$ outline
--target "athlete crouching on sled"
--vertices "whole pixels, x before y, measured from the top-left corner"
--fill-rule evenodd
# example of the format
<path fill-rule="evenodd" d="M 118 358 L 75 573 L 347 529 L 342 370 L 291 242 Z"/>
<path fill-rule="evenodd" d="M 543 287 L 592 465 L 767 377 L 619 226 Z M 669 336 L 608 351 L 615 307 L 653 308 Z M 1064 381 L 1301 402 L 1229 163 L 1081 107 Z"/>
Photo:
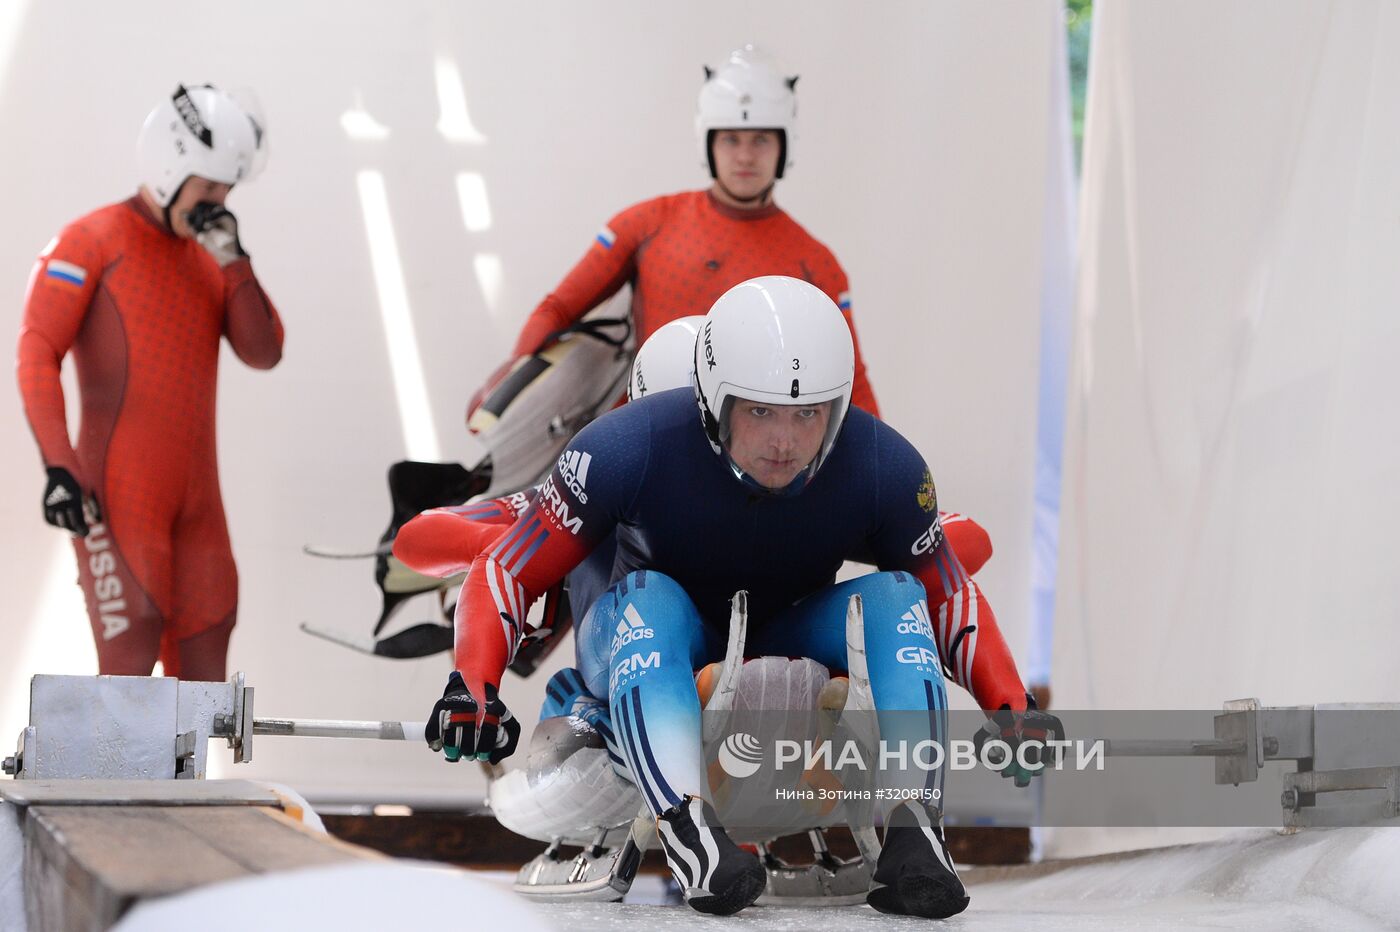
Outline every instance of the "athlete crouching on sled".
<path fill-rule="evenodd" d="M 1031 723 L 1020 678 L 983 596 L 943 542 L 930 477 L 920 455 L 891 428 L 850 406 L 854 350 L 837 306 L 812 286 L 794 279 L 771 277 L 743 282 L 715 302 L 696 347 L 696 389 L 650 395 L 603 417 L 575 437 L 533 502 L 492 549 L 474 561 L 458 606 L 454 673 L 429 722 L 426 738 L 449 753 L 498 761 L 513 752 L 520 731 L 497 695 L 501 674 L 520 642 L 526 608 L 615 530 L 619 541 L 614 584 L 599 599 L 578 632 L 582 672 L 591 693 L 607 696 L 618 739 L 658 826 L 669 863 L 692 908 L 726 915 L 751 904 L 764 890 L 766 875 L 756 856 L 733 845 L 705 799 L 709 786 L 701 748 L 700 704 L 691 672 L 722 655 L 730 595 L 747 590 L 751 653 L 809 657 L 838 670 L 846 667 L 845 616 L 850 595 L 860 594 L 866 611 L 865 647 L 875 708 L 926 710 L 941 735 L 946 701 L 942 674 L 934 664 L 900 664 L 893 659 L 900 648 L 929 649 L 986 710 L 1001 710 L 1002 735 L 1014 744 Z M 904 801 L 886 814 L 884 842 L 868 901 L 882 911 L 940 918 L 960 912 L 968 901 L 943 843 L 939 808 Z M 926 598 L 933 602 L 932 632 L 899 633 L 894 621 Z M 832 586 L 836 571 L 847 557 L 875 563 L 881 572 Z M 615 638 L 619 625 L 651 631 L 648 637 Z"/>
<path fill-rule="evenodd" d="M 512 495 L 426 510 L 405 523 L 394 540 L 392 554 L 411 570 L 426 576 L 447 580 L 467 573 L 478 554 L 494 548 L 504 533 L 538 496 L 539 486 Z M 694 314 L 662 325 L 639 349 L 632 365 L 627 388 L 627 400 L 634 401 L 652 393 L 681 388 L 691 390 L 695 361 L 695 344 L 706 317 Z M 560 614 L 557 621 L 542 619 L 533 635 L 560 638 L 575 617 L 582 618 L 609 584 L 616 555 L 616 539 L 610 536 L 568 574 L 569 615 Z M 599 729 L 620 775 L 631 780 L 614 740 L 606 706 L 588 693 L 576 668 L 566 667 L 552 675 L 539 720 L 585 712 L 582 717 Z M 973 519 L 954 512 L 938 511 L 946 546 L 950 544 L 967 574 L 974 577 L 991 556 L 993 548 L 987 531 Z M 705 668 L 713 675 L 720 665 L 716 662 Z"/>
<path fill-rule="evenodd" d="M 576 666 L 561 668 L 550 678 L 535 730 L 523 737 L 526 763 L 507 773 L 494 767 L 488 800 L 499 821 L 516 833 L 548 843 L 545 852 L 520 868 L 515 889 L 528 896 L 620 899 L 630 882 L 628 843 L 644 843 L 642 834 L 619 841 L 618 834 L 643 803 L 612 728 L 607 701 L 590 695 Z M 746 708 L 809 709 L 839 707 L 847 693 L 847 680 L 808 659 L 779 657 L 743 660 L 743 643 L 731 633 L 725 663 L 713 662 L 697 674 L 697 689 L 705 706 Z M 538 487 L 510 496 L 430 509 L 408 521 L 394 540 L 394 555 L 415 572 L 444 579 L 463 577 L 478 554 L 491 548 L 538 494 Z M 789 828 L 814 844 L 814 863 L 797 867 L 759 852 L 770 872 L 763 903 L 803 902 L 817 891 L 830 905 L 864 899 L 880 850 L 872 829 L 857 832 L 861 862 L 842 862 L 823 855 L 825 838 L 813 831 L 826 817 Z M 544 596 L 545 609 L 510 667 L 523 676 L 530 657 L 547 651 L 609 586 L 616 554 L 616 536 L 608 536 L 567 578 L 572 613 L 558 610 L 564 602 L 552 591 Z M 641 346 L 632 365 L 627 398 L 692 386 L 696 341 L 705 317 L 697 314 L 666 323 Z M 969 575 L 975 575 L 993 552 L 988 533 L 973 520 L 957 513 L 939 512 L 946 539 Z M 562 856 L 561 844 L 581 844 L 590 852 L 586 866 Z M 731 653 L 743 670 L 731 670 Z M 633 823 L 633 832 L 648 831 Z"/>

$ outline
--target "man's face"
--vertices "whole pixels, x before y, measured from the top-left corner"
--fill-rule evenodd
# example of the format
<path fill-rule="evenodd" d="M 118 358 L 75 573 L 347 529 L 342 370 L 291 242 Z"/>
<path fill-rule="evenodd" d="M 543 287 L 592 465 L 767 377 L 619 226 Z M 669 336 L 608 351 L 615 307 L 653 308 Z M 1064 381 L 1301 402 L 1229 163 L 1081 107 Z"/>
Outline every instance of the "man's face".
<path fill-rule="evenodd" d="M 729 456 L 744 473 L 765 488 L 779 490 L 790 485 L 820 452 L 831 413 L 831 401 L 810 405 L 774 405 L 738 399 L 734 403 L 729 416 L 729 434 L 726 445 Z"/>
<path fill-rule="evenodd" d="M 759 197 L 774 183 L 781 147 L 779 131 L 764 129 L 725 129 L 714 132 L 712 150 L 717 180 L 730 195 L 739 200 L 747 200 Z"/>
<path fill-rule="evenodd" d="M 232 185 L 213 181 L 197 176 L 191 176 L 181 188 L 171 206 L 170 213 L 172 232 L 182 238 L 194 238 L 196 231 L 189 225 L 188 214 L 198 203 L 205 202 L 223 205 Z"/>

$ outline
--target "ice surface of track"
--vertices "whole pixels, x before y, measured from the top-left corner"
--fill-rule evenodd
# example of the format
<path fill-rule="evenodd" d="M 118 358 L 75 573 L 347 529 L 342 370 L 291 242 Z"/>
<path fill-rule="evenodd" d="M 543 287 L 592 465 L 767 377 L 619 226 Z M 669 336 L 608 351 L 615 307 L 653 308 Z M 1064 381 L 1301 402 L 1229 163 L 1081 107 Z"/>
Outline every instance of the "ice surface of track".
<path fill-rule="evenodd" d="M 1400 827 L 1307 832 L 1290 837 L 1258 829 L 1218 842 L 1096 858 L 1084 863 L 967 872 L 972 903 L 968 911 L 942 927 L 976 930 L 1034 929 L 1038 932 L 1068 930 L 1172 929 L 1364 930 L 1400 928 Z M 642 877 L 625 904 L 541 904 L 536 907 L 549 924 L 561 929 L 636 927 L 661 929 L 715 928 L 715 919 L 676 905 L 661 905 L 661 888 L 655 877 Z M 727 927 L 812 932 L 817 923 L 828 929 L 931 928 L 924 920 L 885 916 L 865 906 L 827 909 L 818 921 L 810 909 L 751 908 L 725 923 Z"/>
<path fill-rule="evenodd" d="M 1396 883 L 1400 826 L 1391 828 L 1313 831 L 1291 836 L 1256 829 L 1221 841 L 1072 861 L 966 872 L 973 903 L 968 911 L 938 927 L 921 920 L 880 915 L 867 906 L 814 909 L 751 908 L 726 921 L 702 915 L 669 898 L 660 876 L 640 876 L 627 903 L 532 904 L 508 892 L 512 875 L 501 872 L 472 872 L 402 861 L 373 861 L 250 877 L 140 904 L 117 925 L 121 932 L 180 932 L 192 928 L 235 931 L 258 930 L 429 928 L 457 909 L 479 927 L 520 932 L 623 928 L 674 930 L 728 927 L 801 932 L 854 929 L 939 928 L 990 930 L 1033 929 L 1037 932 L 1218 929 L 1345 931 L 1400 928 L 1400 883 Z"/>

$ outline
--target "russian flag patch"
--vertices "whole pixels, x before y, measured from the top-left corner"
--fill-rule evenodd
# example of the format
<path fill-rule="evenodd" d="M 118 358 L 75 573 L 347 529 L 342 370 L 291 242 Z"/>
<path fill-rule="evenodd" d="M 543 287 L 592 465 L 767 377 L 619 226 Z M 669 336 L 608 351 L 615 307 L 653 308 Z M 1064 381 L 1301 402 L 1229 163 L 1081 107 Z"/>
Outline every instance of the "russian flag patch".
<path fill-rule="evenodd" d="M 47 277 L 81 288 L 85 284 L 87 273 L 82 267 L 61 260 L 51 259 L 47 262 L 46 273 Z"/>
<path fill-rule="evenodd" d="M 844 311 L 851 309 L 851 302 L 850 293 L 847 291 L 839 293 L 837 302 L 840 309 Z"/>
<path fill-rule="evenodd" d="M 616 241 L 616 234 L 609 227 L 605 226 L 598 233 L 595 238 L 604 248 L 611 249 Z"/>

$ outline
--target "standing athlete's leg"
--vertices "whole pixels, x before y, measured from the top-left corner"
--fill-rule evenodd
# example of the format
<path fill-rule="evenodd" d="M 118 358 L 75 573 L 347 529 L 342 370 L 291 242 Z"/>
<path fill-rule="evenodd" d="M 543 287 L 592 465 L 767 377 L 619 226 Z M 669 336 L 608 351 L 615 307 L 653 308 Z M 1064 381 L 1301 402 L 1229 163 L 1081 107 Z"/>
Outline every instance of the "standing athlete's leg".
<path fill-rule="evenodd" d="M 173 600 L 171 623 L 179 678 L 200 681 L 221 681 L 227 678 L 227 650 L 237 611 L 238 579 L 225 518 L 214 475 L 210 475 L 202 486 L 187 494 L 172 540 Z"/>
<path fill-rule="evenodd" d="M 179 678 L 188 681 L 219 682 L 227 679 L 227 654 L 229 641 L 234 625 L 234 619 L 230 617 L 223 622 L 200 632 L 192 637 L 176 641 L 174 647 Z"/>
<path fill-rule="evenodd" d="M 158 655 L 164 621 L 161 607 L 170 605 L 169 538 L 154 535 L 142 536 L 139 527 L 129 520 L 121 501 L 104 502 L 104 521 L 91 525 L 88 536 L 72 540 L 78 564 L 79 583 L 82 588 L 97 649 L 100 675 L 150 675 Z"/>

